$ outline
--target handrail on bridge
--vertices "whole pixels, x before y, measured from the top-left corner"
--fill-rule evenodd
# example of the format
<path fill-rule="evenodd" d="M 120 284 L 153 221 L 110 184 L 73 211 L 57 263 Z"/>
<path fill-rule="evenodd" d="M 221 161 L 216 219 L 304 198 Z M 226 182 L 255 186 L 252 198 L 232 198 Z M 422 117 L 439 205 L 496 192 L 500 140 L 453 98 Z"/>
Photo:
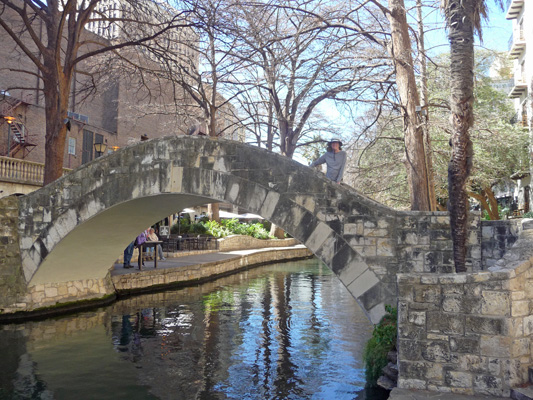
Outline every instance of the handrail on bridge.
<path fill-rule="evenodd" d="M 0 156 L 0 181 L 16 182 L 18 183 L 42 186 L 44 179 L 44 164 L 30 161 L 2 156 Z M 67 168 L 63 168 L 63 174 L 73 171 Z"/>

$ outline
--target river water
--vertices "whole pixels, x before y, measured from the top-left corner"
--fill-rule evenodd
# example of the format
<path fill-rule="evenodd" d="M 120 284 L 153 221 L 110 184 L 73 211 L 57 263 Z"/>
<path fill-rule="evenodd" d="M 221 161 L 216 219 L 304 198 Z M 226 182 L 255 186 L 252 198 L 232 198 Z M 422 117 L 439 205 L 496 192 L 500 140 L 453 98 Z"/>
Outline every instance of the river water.
<path fill-rule="evenodd" d="M 362 352 L 373 328 L 355 301 L 336 277 L 320 261 L 314 260 L 275 264 L 250 270 L 198 286 L 126 298 L 101 309 L 53 319 L 0 326 L 0 399 L 312 399 L 361 399 L 364 380 Z"/>

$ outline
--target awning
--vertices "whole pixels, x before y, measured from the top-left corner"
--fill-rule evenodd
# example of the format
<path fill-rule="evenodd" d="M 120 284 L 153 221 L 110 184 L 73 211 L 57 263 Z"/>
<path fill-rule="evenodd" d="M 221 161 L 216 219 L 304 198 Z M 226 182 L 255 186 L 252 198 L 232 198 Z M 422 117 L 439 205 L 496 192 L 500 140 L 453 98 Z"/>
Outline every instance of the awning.
<path fill-rule="evenodd" d="M 241 218 L 241 216 L 237 214 L 220 210 L 219 212 L 219 216 L 220 218 L 231 219 L 235 218 L 237 219 Z"/>
<path fill-rule="evenodd" d="M 240 215 L 239 214 L 239 218 L 244 219 L 265 219 L 259 215 L 250 213 L 245 213 Z"/>

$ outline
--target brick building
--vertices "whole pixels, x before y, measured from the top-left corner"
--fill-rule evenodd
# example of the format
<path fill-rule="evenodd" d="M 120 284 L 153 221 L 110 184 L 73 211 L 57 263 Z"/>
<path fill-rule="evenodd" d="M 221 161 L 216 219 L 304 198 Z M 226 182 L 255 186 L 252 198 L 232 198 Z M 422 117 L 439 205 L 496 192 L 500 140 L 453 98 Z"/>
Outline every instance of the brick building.
<path fill-rule="evenodd" d="M 64 156 L 64 168 L 75 168 L 95 158 L 95 143 L 105 143 L 109 152 L 140 140 L 142 134 L 152 138 L 178 134 L 186 134 L 194 124 L 202 126 L 199 108 L 184 90 L 159 77 L 148 74 L 142 76 L 113 67 L 114 59 L 107 55 L 98 60 L 90 59 L 81 67 L 98 72 L 90 77 L 82 73 L 75 74 L 71 89 L 67 138 Z M 36 66 L 19 48 L 6 33 L 1 31 L 0 49 L 0 109 L 0 197 L 14 193 L 26 193 L 38 187 L 42 172 L 27 172 L 42 169 L 45 158 L 45 115 L 42 80 Z M 218 115 L 222 127 L 232 127 L 223 134 L 237 140 L 243 140 L 234 107 L 229 103 Z M 149 70 L 151 65 L 156 67 L 155 60 L 135 50 L 136 61 Z M 94 41 L 104 41 L 113 40 L 86 30 L 83 35 Z M 45 30 L 41 21 L 35 21 L 35 31 L 42 35 Z M 23 34 L 21 38 L 30 49 L 35 46 L 27 35 Z M 197 55 L 191 63 L 198 66 Z M 88 85 L 89 81 L 97 83 L 94 87 Z M 22 74 L 21 70 L 31 72 Z"/>

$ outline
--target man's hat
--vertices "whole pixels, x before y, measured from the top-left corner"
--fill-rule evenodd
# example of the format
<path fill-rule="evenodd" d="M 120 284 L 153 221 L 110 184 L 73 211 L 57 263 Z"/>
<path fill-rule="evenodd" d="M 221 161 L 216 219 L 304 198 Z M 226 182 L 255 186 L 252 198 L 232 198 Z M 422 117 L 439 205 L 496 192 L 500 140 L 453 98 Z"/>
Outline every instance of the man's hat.
<path fill-rule="evenodd" d="M 336 138 L 332 139 L 328 142 L 328 145 L 330 145 L 335 142 L 338 142 L 340 145 L 341 146 L 343 145 L 342 141 L 340 139 Z"/>

